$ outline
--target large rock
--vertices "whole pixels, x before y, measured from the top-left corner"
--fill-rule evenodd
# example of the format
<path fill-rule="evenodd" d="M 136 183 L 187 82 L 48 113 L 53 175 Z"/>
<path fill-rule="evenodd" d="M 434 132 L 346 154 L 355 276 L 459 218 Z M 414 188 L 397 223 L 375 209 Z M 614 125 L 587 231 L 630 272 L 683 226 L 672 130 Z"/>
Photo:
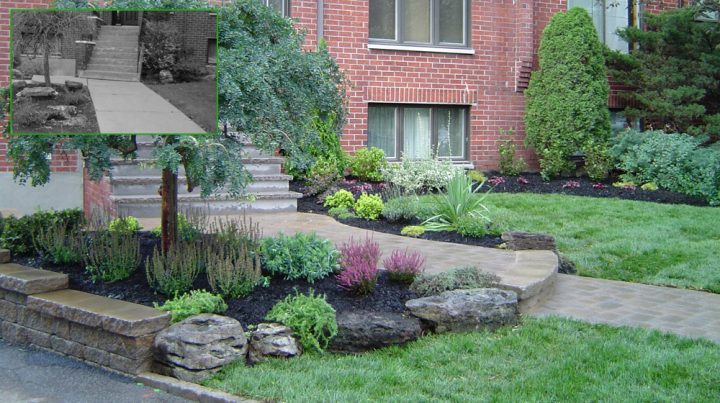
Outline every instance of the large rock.
<path fill-rule="evenodd" d="M 66 86 L 68 90 L 74 91 L 82 89 L 84 85 L 80 82 L 68 80 L 65 81 L 65 86 Z"/>
<path fill-rule="evenodd" d="M 406 301 L 406 306 L 412 314 L 425 321 L 438 332 L 451 332 L 476 330 L 489 328 L 493 329 L 501 326 L 516 323 L 518 315 L 518 301 L 516 292 L 491 288 L 484 288 L 480 289 L 456 290 L 444 292 L 438 295 Z"/>
<path fill-rule="evenodd" d="M 161 70 L 159 73 L 159 79 L 162 84 L 171 83 L 174 81 L 172 74 L 169 70 Z"/>
<path fill-rule="evenodd" d="M 179 379 L 191 382 L 198 382 L 218 371 L 225 365 L 240 360 L 244 361 L 248 349 L 247 342 L 242 326 L 237 320 L 223 316 L 208 314 L 204 314 L 188 318 L 164 330 L 157 335 L 154 342 L 155 356 L 158 361 L 166 366 L 166 373 Z"/>
<path fill-rule="evenodd" d="M 517 231 L 515 232 L 506 232 L 502 234 L 502 238 L 506 243 L 508 248 L 514 250 L 556 250 L 556 243 L 554 238 L 550 235 L 538 233 L 521 232 Z"/>
<path fill-rule="evenodd" d="M 70 105 L 57 105 L 55 106 L 47 106 L 52 111 L 49 119 L 64 120 L 68 120 L 72 117 L 77 115 L 78 111 L 76 106 Z"/>
<path fill-rule="evenodd" d="M 251 363 L 263 361 L 266 356 L 287 358 L 297 356 L 302 353 L 302 349 L 299 343 L 292 335 L 292 329 L 279 324 L 269 323 L 262 323 L 258 325 L 256 330 L 252 332 L 250 339 L 250 345 L 248 357 Z"/>
<path fill-rule="evenodd" d="M 402 344 L 420 338 L 422 331 L 420 321 L 414 317 L 406 317 L 398 313 L 355 311 L 340 313 L 337 318 L 338 326 L 338 334 L 332 341 L 328 349 L 335 352 L 350 353 L 356 353 L 389 346 Z"/>
<path fill-rule="evenodd" d="M 13 69 L 12 71 L 13 79 L 16 80 L 21 80 L 25 78 L 23 72 L 18 69 Z"/>
<path fill-rule="evenodd" d="M 55 97 L 59 94 L 53 88 L 44 86 L 39 87 L 32 87 L 26 88 L 20 92 L 16 95 L 19 97 L 46 98 Z"/>
<path fill-rule="evenodd" d="M 27 82 L 24 80 L 21 79 L 17 80 L 13 80 L 12 84 L 13 88 L 13 91 L 17 92 L 22 90 L 27 87 Z"/>

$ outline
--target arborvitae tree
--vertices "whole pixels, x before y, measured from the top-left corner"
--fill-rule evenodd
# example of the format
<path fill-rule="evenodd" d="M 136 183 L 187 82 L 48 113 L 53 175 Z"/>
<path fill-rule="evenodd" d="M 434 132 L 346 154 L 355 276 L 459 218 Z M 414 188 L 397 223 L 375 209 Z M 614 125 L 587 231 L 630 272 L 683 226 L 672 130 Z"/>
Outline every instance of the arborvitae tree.
<path fill-rule="evenodd" d="M 710 135 L 713 141 L 720 139 L 720 24 L 711 18 L 717 18 L 720 9 L 718 0 L 706 0 L 699 5 L 689 6 L 656 14 L 643 14 L 643 28 L 630 27 L 620 32 L 620 36 L 636 46 L 629 54 L 608 51 L 607 60 L 610 74 L 617 81 L 634 89 L 624 94 L 630 102 L 624 113 L 629 117 L 642 119 L 646 127 L 671 132 L 680 132 L 696 135 Z"/>
<path fill-rule="evenodd" d="M 593 179 L 605 177 L 608 168 L 607 145 L 611 127 L 607 102 L 609 90 L 602 47 L 589 14 L 583 9 L 575 7 L 569 11 L 555 14 L 543 32 L 539 50 L 540 69 L 533 73 L 526 94 L 526 141 L 537 151 L 543 177 L 548 178 L 575 168 L 568 158 L 579 152 L 584 153 L 586 170 Z"/>

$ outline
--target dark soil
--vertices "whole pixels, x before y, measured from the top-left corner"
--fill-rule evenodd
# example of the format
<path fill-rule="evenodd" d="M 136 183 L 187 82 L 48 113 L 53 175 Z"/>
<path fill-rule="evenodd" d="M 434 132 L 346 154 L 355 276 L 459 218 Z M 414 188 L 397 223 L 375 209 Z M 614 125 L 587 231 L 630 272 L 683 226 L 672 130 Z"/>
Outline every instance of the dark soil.
<path fill-rule="evenodd" d="M 248 297 L 226 301 L 229 307 L 224 315 L 238 319 L 244 327 L 262 322 L 268 311 L 280 300 L 296 292 L 307 293 L 312 289 L 318 294 L 325 294 L 329 303 L 335 308 L 338 313 L 358 309 L 373 311 L 402 313 L 405 309 L 404 304 L 407 300 L 418 297 L 405 285 L 391 282 L 385 273 L 381 272 L 375 291 L 367 296 L 359 296 L 339 288 L 334 275 L 311 284 L 301 280 L 290 281 L 279 278 L 271 278 L 269 288 L 258 287 Z M 141 251 L 143 262 L 130 278 L 112 283 L 93 282 L 85 272 L 81 265 L 67 265 L 61 266 L 43 262 L 41 258 L 26 257 L 14 257 L 15 262 L 25 265 L 68 274 L 71 288 L 93 294 L 149 306 L 155 302 L 162 304 L 167 298 L 161 294 L 155 293 L 148 285 L 145 275 L 144 260 L 160 242 L 158 238 L 144 231 L 141 235 Z M 210 290 L 205 274 L 201 273 L 195 283 L 193 288 Z"/>

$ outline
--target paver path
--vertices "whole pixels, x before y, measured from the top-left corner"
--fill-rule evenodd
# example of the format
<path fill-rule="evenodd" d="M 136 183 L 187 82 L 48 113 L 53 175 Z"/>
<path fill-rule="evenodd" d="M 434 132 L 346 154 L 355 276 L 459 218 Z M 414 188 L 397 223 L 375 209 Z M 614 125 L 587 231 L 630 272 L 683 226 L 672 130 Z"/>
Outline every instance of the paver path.
<path fill-rule="evenodd" d="M 594 323 L 602 323 L 619 326 L 628 326 L 649 328 L 693 338 L 705 338 L 720 343 L 720 295 L 696 291 L 655 286 L 567 275 L 559 274 L 556 281 L 554 292 L 550 293 L 546 301 L 531 310 L 530 314 L 540 316 L 555 315 L 569 317 Z"/>
<path fill-rule="evenodd" d="M 173 133 L 204 133 L 205 131 L 182 112 L 162 97 L 140 82 L 132 82 L 88 79 L 88 86 L 96 111 L 97 119 L 101 133 L 143 133 L 150 134 Z"/>
<path fill-rule="evenodd" d="M 0 339 L 0 401 L 9 403 L 26 402 L 58 403 L 95 402 L 120 403 L 163 402 L 174 403 L 187 402 L 187 400 L 161 392 L 156 392 L 151 388 L 136 384 L 132 379 L 97 368 L 61 355 L 33 348 L 10 345 Z"/>

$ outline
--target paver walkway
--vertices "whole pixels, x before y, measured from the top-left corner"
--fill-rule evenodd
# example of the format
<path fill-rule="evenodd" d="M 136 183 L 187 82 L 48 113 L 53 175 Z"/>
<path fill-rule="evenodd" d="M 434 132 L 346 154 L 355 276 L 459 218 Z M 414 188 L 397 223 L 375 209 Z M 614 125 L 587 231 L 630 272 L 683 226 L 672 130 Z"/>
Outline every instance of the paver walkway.
<path fill-rule="evenodd" d="M 696 291 L 623 282 L 559 274 L 556 281 L 554 290 L 543 304 L 537 306 L 530 311 L 531 315 L 542 316 L 553 315 L 569 317 L 594 323 L 603 323 L 618 326 L 628 326 L 649 328 L 693 338 L 705 338 L 720 343 L 720 295 Z"/>
<path fill-rule="evenodd" d="M 53 353 L 33 348 L 10 345 L 0 339 L 0 401 L 10 403 L 22 402 L 55 403 L 97 402 L 118 403 L 164 402 L 173 403 L 187 402 L 187 400 L 137 384 L 132 379 L 90 366 L 84 363 Z"/>

